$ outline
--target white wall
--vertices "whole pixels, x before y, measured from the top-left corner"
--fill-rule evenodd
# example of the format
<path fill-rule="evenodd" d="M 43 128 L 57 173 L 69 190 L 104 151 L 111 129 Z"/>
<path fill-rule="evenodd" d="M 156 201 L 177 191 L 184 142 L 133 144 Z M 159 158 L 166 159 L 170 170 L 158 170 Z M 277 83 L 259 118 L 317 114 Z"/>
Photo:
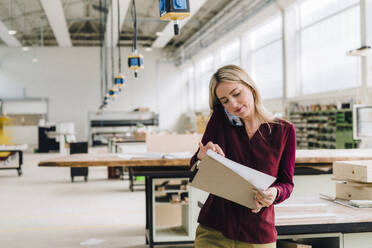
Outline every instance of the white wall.
<path fill-rule="evenodd" d="M 36 54 L 39 59 L 38 63 L 32 63 L 33 51 L 25 52 L 18 48 L 0 47 L 0 98 L 39 97 L 47 97 L 49 101 L 49 122 L 74 122 L 78 139 L 87 139 L 87 111 L 96 111 L 101 103 L 100 94 L 100 59 L 99 47 L 80 47 L 66 48 L 52 47 L 38 48 Z M 160 114 L 160 129 L 177 130 L 177 121 L 181 113 L 176 100 L 181 92 L 174 89 L 180 81 L 176 76 L 182 73 L 169 62 L 157 62 L 162 58 L 160 50 L 155 49 L 151 52 L 140 51 L 145 57 L 145 69 L 139 71 L 138 79 L 134 79 L 133 72 L 128 70 L 126 65 L 127 57 L 130 52 L 129 48 L 122 48 L 122 68 L 128 82 L 120 96 L 106 109 L 128 111 L 138 107 L 148 107 Z M 166 103 L 171 97 L 173 102 Z"/>

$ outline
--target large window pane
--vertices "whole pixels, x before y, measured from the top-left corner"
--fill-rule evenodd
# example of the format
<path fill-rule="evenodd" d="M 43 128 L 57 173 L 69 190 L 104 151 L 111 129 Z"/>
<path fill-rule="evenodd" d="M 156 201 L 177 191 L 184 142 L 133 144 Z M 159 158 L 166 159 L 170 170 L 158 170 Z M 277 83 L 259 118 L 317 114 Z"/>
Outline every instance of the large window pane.
<path fill-rule="evenodd" d="M 252 77 L 256 83 L 259 90 L 263 98 L 263 99 L 276 98 L 282 97 L 283 93 L 283 78 L 282 33 L 282 20 L 280 15 L 269 22 L 252 32 L 250 36 L 251 38 L 251 46 L 253 49 L 250 56 L 251 60 L 251 69 Z"/>
<path fill-rule="evenodd" d="M 274 98 L 278 98 L 282 97 L 283 86 L 282 53 L 282 41 L 280 40 L 276 42 L 269 45 L 264 48 L 257 51 L 253 53 L 252 57 L 252 61 L 254 66 L 253 74 L 252 76 L 259 90 L 262 95 L 263 99 Z"/>
<path fill-rule="evenodd" d="M 306 26 L 319 20 L 326 17 L 338 12 L 339 11 L 359 2 L 359 0 L 309 0 L 304 2 L 300 5 L 301 17 L 301 23 L 302 27 Z"/>
<path fill-rule="evenodd" d="M 282 35 L 282 21 L 280 16 L 276 18 L 275 18 L 252 33 L 252 38 L 253 36 L 252 43 L 252 47 L 254 50 L 258 48 L 262 47 L 275 40 L 281 39 Z"/>
<path fill-rule="evenodd" d="M 208 56 L 198 64 L 197 68 L 198 68 L 197 72 L 196 93 L 197 91 L 196 98 L 196 109 L 199 110 L 207 109 L 208 107 L 209 93 L 209 82 L 211 75 L 212 77 L 213 69 L 213 56 Z"/>
<path fill-rule="evenodd" d="M 360 68 L 359 64 L 360 58 L 354 57 L 346 56 L 346 51 L 353 48 L 360 46 L 360 30 L 359 7 L 355 7 L 350 9 L 314 25 L 302 31 L 301 32 L 301 55 L 302 83 L 303 93 L 305 94 L 322 92 L 353 87 L 357 87 L 360 83 L 359 75 Z"/>
<path fill-rule="evenodd" d="M 221 48 L 220 59 L 220 66 L 231 64 L 239 65 L 241 63 L 236 64 L 237 61 L 240 61 L 240 43 L 238 39 L 235 40 L 229 44 Z"/>

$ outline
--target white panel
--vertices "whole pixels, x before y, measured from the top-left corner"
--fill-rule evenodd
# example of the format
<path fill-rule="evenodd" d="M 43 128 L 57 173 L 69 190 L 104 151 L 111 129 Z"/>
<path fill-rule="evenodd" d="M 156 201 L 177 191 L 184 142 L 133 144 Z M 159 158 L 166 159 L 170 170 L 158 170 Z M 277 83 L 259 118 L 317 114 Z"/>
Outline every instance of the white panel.
<path fill-rule="evenodd" d="M 152 45 L 152 47 L 162 48 L 163 47 L 174 37 L 174 24 L 173 22 L 169 22 L 162 32 L 163 34 L 164 35 L 158 37 Z M 182 32 L 182 28 L 203 5 L 204 4 L 206 0 L 190 0 L 190 16 L 185 19 L 180 21 L 179 26 L 180 32 Z"/>
<path fill-rule="evenodd" d="M 366 232 L 368 233 L 356 233 L 344 234 L 344 248 L 369 248 L 371 247 L 372 239 L 372 233 L 370 232 Z"/>
<path fill-rule="evenodd" d="M 0 76 L 0 94 L 6 98 L 15 97 L 14 92 L 25 92 L 27 97 L 48 97 L 48 120 L 55 123 L 66 122 L 74 122 L 77 140 L 87 139 L 88 131 L 88 111 L 97 111 L 101 103 L 100 92 L 99 59 L 99 47 L 73 47 L 69 48 L 53 47 L 48 47 L 38 50 L 39 63 L 31 63 L 32 54 L 24 52 L 20 49 L 12 49 L 0 46 L 0 58 L 7 58 L 1 61 Z M 161 128 L 173 131 L 180 125 L 178 121 L 182 111 L 180 100 L 185 93 L 183 84 L 179 82 L 180 69 L 176 67 L 171 63 L 164 63 L 164 67 L 160 66 L 161 53 L 160 49 L 154 49 L 146 54 L 146 68 L 139 71 L 138 79 L 134 78 L 133 71 L 123 66 L 123 72 L 127 79 L 127 83 L 117 99 L 107 107 L 107 111 L 129 111 L 139 107 L 148 107 L 159 114 Z M 124 47 L 121 50 L 123 57 L 130 53 L 130 48 Z M 2 90 L 8 88 L 6 96 Z M 157 81 L 161 82 L 157 88 Z M 14 84 L 14 88 L 7 87 Z M 140 46 L 139 53 L 143 52 Z"/>
<path fill-rule="evenodd" d="M 319 197 L 319 193 L 324 193 L 330 195 L 334 195 L 335 193 L 335 183 L 332 179 L 331 181 L 332 175 L 333 174 L 327 174 L 323 175 L 298 175 L 294 176 L 294 184 L 295 186 L 291 195 L 291 198 L 315 197 Z M 313 182 L 316 181 L 316 184 Z M 308 186 L 311 185 L 311 187 Z"/>
<path fill-rule="evenodd" d="M 1 39 L 9 46 L 13 47 L 17 47 L 21 46 L 21 43 L 13 35 L 9 35 L 8 32 L 9 31 L 7 27 L 6 27 L 2 21 L 0 21 L 0 39 Z"/>
<path fill-rule="evenodd" d="M 47 114 L 47 102 L 43 101 L 5 101 L 3 107 L 3 111 L 8 114 Z"/>
<path fill-rule="evenodd" d="M 11 138 L 11 142 L 17 144 L 27 144 L 30 146 L 34 146 L 38 144 L 38 127 L 36 126 L 6 126 L 4 130 L 9 134 Z"/>
<path fill-rule="evenodd" d="M 62 47 L 68 47 L 72 46 L 72 44 L 69 32 L 64 14 L 63 7 L 61 1 L 62 0 L 41 0 L 41 3 L 43 7 L 54 34 L 57 40 L 57 43 Z"/>

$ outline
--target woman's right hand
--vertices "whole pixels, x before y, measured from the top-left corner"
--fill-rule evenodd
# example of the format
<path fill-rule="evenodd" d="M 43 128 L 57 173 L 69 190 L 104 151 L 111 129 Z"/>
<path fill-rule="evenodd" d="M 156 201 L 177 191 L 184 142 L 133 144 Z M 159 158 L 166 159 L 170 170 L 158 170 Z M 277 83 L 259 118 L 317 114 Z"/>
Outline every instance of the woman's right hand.
<path fill-rule="evenodd" d="M 225 156 L 224 152 L 223 151 L 218 144 L 215 144 L 210 141 L 204 146 L 201 142 L 197 143 L 199 144 L 199 151 L 197 155 L 197 158 L 200 160 L 202 160 L 205 156 L 207 152 L 209 149 L 221 155 L 221 156 Z"/>

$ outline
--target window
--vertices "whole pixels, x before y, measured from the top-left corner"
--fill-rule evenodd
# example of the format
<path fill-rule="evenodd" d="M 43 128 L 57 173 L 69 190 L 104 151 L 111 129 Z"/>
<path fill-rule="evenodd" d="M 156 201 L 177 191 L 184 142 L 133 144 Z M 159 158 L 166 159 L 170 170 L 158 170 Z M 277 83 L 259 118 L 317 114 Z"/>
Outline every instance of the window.
<path fill-rule="evenodd" d="M 219 67 L 230 64 L 232 64 L 240 66 L 240 43 L 239 39 L 237 39 L 232 42 L 221 48 L 220 55 L 220 60 Z"/>
<path fill-rule="evenodd" d="M 194 68 L 193 66 L 189 66 L 184 71 L 187 82 L 187 110 L 190 111 L 195 109 L 195 104 L 194 106 L 195 100 L 195 87 L 194 72 Z"/>
<path fill-rule="evenodd" d="M 360 46 L 360 13 L 358 1 L 352 0 L 336 0 L 314 1 L 308 0 L 299 5 L 300 23 L 297 33 L 297 41 L 299 44 L 300 68 L 302 94 L 309 94 L 356 87 L 360 86 L 360 58 L 354 57 L 346 56 L 346 51 Z"/>
<path fill-rule="evenodd" d="M 209 106 L 208 101 L 209 103 L 209 82 L 211 77 L 213 73 L 213 56 L 208 56 L 198 63 L 196 70 L 196 86 L 195 88 L 196 92 L 195 97 L 196 95 L 196 110 L 203 110 L 208 108 Z"/>
<path fill-rule="evenodd" d="M 282 97 L 283 89 L 283 67 L 282 44 L 282 20 L 280 15 L 263 26 L 255 30 L 250 34 L 251 44 L 251 75 L 257 86 L 263 98 L 263 99 L 276 98 Z"/>

